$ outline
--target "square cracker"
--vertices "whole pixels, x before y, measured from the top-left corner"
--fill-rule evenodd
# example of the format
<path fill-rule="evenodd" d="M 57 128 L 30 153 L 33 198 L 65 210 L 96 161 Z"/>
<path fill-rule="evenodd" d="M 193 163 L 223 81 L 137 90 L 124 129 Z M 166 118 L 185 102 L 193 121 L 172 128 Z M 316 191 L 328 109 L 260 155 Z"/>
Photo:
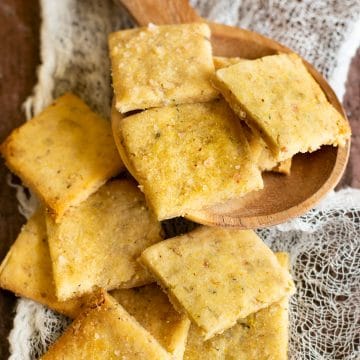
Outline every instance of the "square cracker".
<path fill-rule="evenodd" d="M 263 187 L 261 174 L 250 155 L 248 144 L 238 120 L 224 100 L 217 100 L 209 103 L 189 104 L 153 109 L 130 116 L 119 121 L 114 129 L 120 139 L 118 144 L 121 155 L 130 170 L 141 186 L 149 204 L 153 209 L 159 220 L 180 216 L 184 216 L 194 210 L 208 206 L 241 196 L 253 190 L 257 190 Z"/>
<path fill-rule="evenodd" d="M 77 207 L 72 208 L 65 213 L 60 223 L 56 223 L 47 215 L 47 221 L 48 239 L 53 268 L 57 296 L 61 301 L 90 292 L 99 287 L 109 290 L 116 288 L 129 288 L 152 282 L 150 275 L 140 266 L 136 260 L 144 249 L 161 240 L 161 225 L 148 210 L 143 195 L 132 182 L 125 180 L 114 180 L 106 184 Z"/>
<path fill-rule="evenodd" d="M 161 346 L 154 337 L 147 332 L 126 310 L 109 295 L 105 293 L 100 293 L 97 299 L 91 303 L 87 309 L 79 315 L 60 338 L 52 345 L 47 353 L 41 358 L 42 360 L 61 359 L 74 360 L 103 359 L 118 359 L 137 360 L 141 359 L 154 360 L 171 360 L 170 355 Z"/>
<path fill-rule="evenodd" d="M 176 359 L 182 360 L 190 324 L 189 319 L 183 314 L 178 313 L 173 307 L 165 294 L 157 284 L 152 284 L 141 287 L 132 289 L 114 290 L 111 294 L 124 308 L 127 312 L 137 320 L 160 344 L 166 350 Z"/>
<path fill-rule="evenodd" d="M 323 145 L 344 146 L 346 141 L 350 136 L 350 128 L 348 123 L 327 100 L 319 85 L 307 70 L 301 59 L 295 54 L 282 54 L 278 55 L 268 56 L 255 60 L 245 60 L 216 72 L 215 86 L 219 89 L 236 113 L 254 130 L 260 133 L 274 155 L 277 161 L 285 160 L 300 152 L 309 152 L 317 150 Z"/>
<path fill-rule="evenodd" d="M 287 360 L 288 336 L 288 296 L 284 298 L 268 307 L 248 316 L 244 319 L 240 319 L 235 326 L 227 330 L 222 334 L 214 336 L 211 340 L 204 341 L 198 328 L 194 325 L 191 326 L 184 356 L 184 360 L 198 360 L 202 359 L 211 360 L 236 359 L 251 360 Z M 288 256 L 286 253 L 277 253 L 275 254 L 283 268 L 287 270 Z"/>
<path fill-rule="evenodd" d="M 51 260 L 47 240 L 46 228 L 43 210 L 38 210 L 28 221 L 23 227 L 18 237 L 10 249 L 7 255 L 0 266 L 0 287 L 11 291 L 18 295 L 34 300 L 69 317 L 75 317 L 83 306 L 86 298 L 81 298 L 62 302 L 57 300 L 55 293 L 55 287 L 53 281 Z"/>
<path fill-rule="evenodd" d="M 76 205 L 95 191 L 108 179 L 117 174 L 124 168 L 117 151 L 112 135 L 110 123 L 91 111 L 89 107 L 79 98 L 71 94 L 65 94 L 34 118 L 15 130 L 11 134 L 1 146 L 1 151 L 9 168 L 17 174 L 44 202 L 56 218 L 60 218 L 65 211 L 72 205 Z"/>
<path fill-rule="evenodd" d="M 186 312 L 191 321 L 195 323 L 201 330 L 202 334 L 207 339 L 235 325 L 237 320 L 268 306 L 293 292 L 294 286 L 289 273 L 281 267 L 275 256 L 272 252 L 253 231 L 202 227 L 185 235 L 173 238 L 159 243 L 145 250 L 141 256 L 141 262 L 152 272 L 154 276 L 168 294 L 174 305 Z"/>
<path fill-rule="evenodd" d="M 128 111 L 183 103 L 208 101 L 213 99 L 219 94 L 212 86 L 210 80 L 215 76 L 210 40 L 210 28 L 204 23 L 168 25 L 159 26 L 151 25 L 147 27 L 120 31 L 110 34 L 109 39 L 110 56 L 112 65 L 113 88 L 115 93 L 117 110 L 123 113 Z"/>
<path fill-rule="evenodd" d="M 292 159 L 290 158 L 286 160 L 280 162 L 276 160 L 274 156 L 259 134 L 254 132 L 245 125 L 244 126 L 245 134 L 247 135 L 247 139 L 249 143 L 251 153 L 253 154 L 256 160 L 261 171 L 269 171 L 290 175 L 291 169 Z M 239 57 L 217 57 L 213 56 L 214 65 L 216 70 L 228 67 L 234 64 L 236 64 L 242 61 L 246 61 L 247 60 Z"/>

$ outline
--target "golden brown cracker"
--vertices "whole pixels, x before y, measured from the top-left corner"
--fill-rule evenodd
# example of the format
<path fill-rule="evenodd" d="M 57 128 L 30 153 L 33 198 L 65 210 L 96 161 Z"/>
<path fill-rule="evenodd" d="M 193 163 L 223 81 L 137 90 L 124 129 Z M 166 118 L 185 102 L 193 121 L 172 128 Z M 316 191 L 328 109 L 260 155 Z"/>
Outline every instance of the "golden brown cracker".
<path fill-rule="evenodd" d="M 106 184 L 77 207 L 69 210 L 63 217 L 61 223 L 55 223 L 48 215 L 47 220 L 48 239 L 53 268 L 57 297 L 64 300 L 92 291 L 99 286 L 107 290 L 121 287 L 128 288 L 152 282 L 151 276 L 138 264 L 136 260 L 143 250 L 162 239 L 160 224 L 147 208 L 143 195 L 132 182 L 125 180 L 114 180 Z"/>
<path fill-rule="evenodd" d="M 1 151 L 9 168 L 17 174 L 43 201 L 58 220 L 68 208 L 81 202 L 100 187 L 106 180 L 120 172 L 124 167 L 117 151 L 112 135 L 110 123 L 91 111 L 89 107 L 79 98 L 71 94 L 65 94 L 39 114 L 19 128 L 15 129 L 1 146 Z"/>
<path fill-rule="evenodd" d="M 51 346 L 49 350 L 41 359 L 46 360 L 64 359 L 85 360 L 121 359 L 134 360 L 144 359 L 151 360 L 171 360 L 170 356 L 150 334 L 130 315 L 126 312 L 124 308 L 109 295 L 105 293 L 101 293 L 96 302 L 92 303 L 89 308 L 79 315 L 60 338 Z"/>
<path fill-rule="evenodd" d="M 218 93 L 212 86 L 210 81 L 214 76 L 214 69 L 210 40 L 210 30 L 207 24 L 203 23 L 167 25 L 158 26 L 151 25 L 147 27 L 120 31 L 110 34 L 109 39 L 110 56 L 112 65 L 112 74 L 117 110 L 123 113 L 134 110 L 193 102 L 209 101 L 217 97 Z"/>
<path fill-rule="evenodd" d="M 219 228 L 201 227 L 187 234 L 161 242 L 145 250 L 142 254 L 140 260 L 152 273 L 168 294 L 171 300 L 178 309 L 185 311 L 189 318 L 200 328 L 203 335 L 207 339 L 235 325 L 237 320 L 245 317 L 293 293 L 294 285 L 288 272 L 282 268 L 272 252 L 253 231 Z"/>
<path fill-rule="evenodd" d="M 245 60 L 216 72 L 215 86 L 219 89 L 234 111 L 253 129 L 261 135 L 274 155 L 277 161 L 287 160 L 297 153 L 314 151 L 325 145 L 344 146 L 350 135 L 350 128 L 348 123 L 328 101 L 319 85 L 307 70 L 300 57 L 294 53 L 268 56 L 254 60 Z"/>
<path fill-rule="evenodd" d="M 190 104 L 148 110 L 125 118 L 118 122 L 117 127 L 114 131 L 119 138 L 120 153 L 131 172 L 139 183 L 149 203 L 159 220 L 180 216 L 185 216 L 195 210 L 241 196 L 249 192 L 263 187 L 261 175 L 250 154 L 248 143 L 241 127 L 236 117 L 223 99 L 208 103 Z"/>

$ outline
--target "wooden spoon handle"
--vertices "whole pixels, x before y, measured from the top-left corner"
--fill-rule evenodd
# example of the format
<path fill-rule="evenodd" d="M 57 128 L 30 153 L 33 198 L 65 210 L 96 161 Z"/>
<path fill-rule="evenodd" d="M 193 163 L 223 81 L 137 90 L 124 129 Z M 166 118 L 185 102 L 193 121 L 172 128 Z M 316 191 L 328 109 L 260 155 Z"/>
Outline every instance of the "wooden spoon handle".
<path fill-rule="evenodd" d="M 195 11 L 189 4 L 187 0 L 116 0 L 124 6 L 137 23 L 141 26 L 145 26 L 151 22 L 158 25 L 195 22 L 203 20 L 199 17 Z"/>

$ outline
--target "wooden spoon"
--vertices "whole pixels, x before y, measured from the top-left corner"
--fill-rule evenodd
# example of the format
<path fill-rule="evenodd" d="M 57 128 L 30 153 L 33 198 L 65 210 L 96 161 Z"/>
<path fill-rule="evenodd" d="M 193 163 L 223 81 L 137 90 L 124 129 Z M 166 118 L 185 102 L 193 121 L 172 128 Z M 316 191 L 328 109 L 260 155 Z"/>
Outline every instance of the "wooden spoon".
<path fill-rule="evenodd" d="M 202 224 L 217 226 L 230 226 L 242 228 L 255 228 L 269 226 L 281 223 L 304 213 L 315 205 L 330 191 L 334 188 L 339 181 L 345 169 L 349 155 L 350 141 L 342 148 L 326 146 L 311 154 L 299 154 L 294 157 L 290 176 L 285 176 L 273 173 L 265 173 L 263 177 L 265 186 L 263 190 L 250 193 L 242 198 L 229 201 L 223 204 L 207 208 L 190 214 L 188 218 Z M 208 22 L 212 31 L 211 41 L 214 55 L 221 56 L 236 56 L 249 59 L 253 59 L 279 52 L 288 53 L 293 51 L 273 40 L 256 33 L 239 28 Z M 145 26 L 150 22 L 157 24 L 167 24 L 206 21 L 197 15 L 186 0 L 117 0 L 125 7 L 140 26 Z M 312 75 L 320 85 L 332 105 L 346 118 L 346 114 L 334 92 L 324 78 L 309 63 L 304 60 L 305 64 Z M 120 121 L 118 117 L 112 121 Z"/>

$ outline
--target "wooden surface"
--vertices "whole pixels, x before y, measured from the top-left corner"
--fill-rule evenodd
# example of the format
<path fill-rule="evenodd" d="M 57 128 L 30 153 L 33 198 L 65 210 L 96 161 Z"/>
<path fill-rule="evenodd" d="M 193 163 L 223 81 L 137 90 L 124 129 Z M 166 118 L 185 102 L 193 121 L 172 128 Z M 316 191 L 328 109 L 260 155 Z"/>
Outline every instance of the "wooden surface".
<path fill-rule="evenodd" d="M 37 1 L 15 0 L 0 0 L 0 29 L 1 41 L 0 74 L 1 78 L 0 87 L 0 106 L 1 110 L 0 127 L 0 142 L 4 139 L 10 131 L 24 120 L 24 116 L 21 110 L 21 104 L 30 92 L 36 80 L 36 66 L 39 62 L 39 7 Z M 344 101 L 344 106 L 352 126 L 353 135 L 350 159 L 347 169 L 339 187 L 352 186 L 360 188 L 360 50 L 358 50 L 356 57 L 353 59 L 348 77 L 347 90 Z M 7 171 L 2 161 L 0 167 L 0 261 L 3 257 L 16 236 L 24 220 L 17 210 L 15 194 L 6 184 Z M 0 291 L 0 359 L 6 359 L 8 355 L 8 348 L 7 337 L 12 324 L 13 308 L 15 303 L 14 296 L 4 291 Z"/>
<path fill-rule="evenodd" d="M 301 215 L 313 207 L 330 191 L 337 185 L 345 169 L 349 154 L 350 143 L 348 142 L 345 147 L 323 147 L 315 153 L 296 156 L 292 162 L 291 175 L 283 176 L 273 173 L 268 173 L 263 176 L 264 182 L 264 189 L 250 193 L 240 198 L 231 200 L 221 204 L 194 211 L 187 212 L 186 218 L 201 224 L 213 226 L 230 226 L 239 228 L 250 229 L 275 225 Z M 250 31 L 234 27 L 208 22 L 211 29 L 211 41 L 214 55 L 221 56 L 231 56 L 252 59 L 274 54 L 292 52 L 291 50 L 271 39 Z M 180 22 L 199 21 L 207 21 L 196 15 L 186 0 L 119 0 L 139 25 L 145 25 L 150 22 L 157 24 L 168 24 Z M 335 94 L 325 79 L 308 62 L 304 61 L 305 66 L 321 87 L 331 104 L 346 118 L 345 112 Z M 113 129 L 118 129 L 116 123 L 122 121 L 115 117 Z M 115 139 L 118 133 L 114 131 Z"/>
<path fill-rule="evenodd" d="M 21 104 L 31 92 L 36 80 L 36 67 L 39 62 L 39 7 L 37 1 L 15 0 L 0 0 L 0 7 L 0 55 L 0 107 L 1 111 L 0 126 L 0 141 L 2 142 L 12 129 L 24 121 L 24 115 L 21 110 Z M 0 166 L 0 255 L 1 261 L 15 239 L 25 219 L 18 213 L 14 191 L 5 182 L 9 174 L 1 159 Z M 0 296 L 0 359 L 6 359 L 8 355 L 7 335 L 12 325 L 13 309 L 16 298 L 10 293 L 1 291 Z"/>

